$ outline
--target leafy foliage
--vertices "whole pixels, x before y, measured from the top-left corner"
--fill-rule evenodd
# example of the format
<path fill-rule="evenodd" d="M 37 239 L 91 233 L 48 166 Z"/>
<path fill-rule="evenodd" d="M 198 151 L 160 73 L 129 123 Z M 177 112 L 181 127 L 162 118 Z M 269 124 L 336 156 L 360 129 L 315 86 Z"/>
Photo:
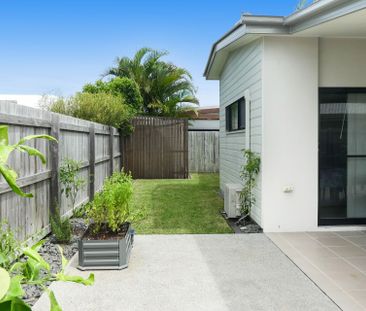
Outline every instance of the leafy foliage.
<path fill-rule="evenodd" d="M 60 167 L 59 173 L 59 177 L 61 185 L 61 193 L 64 193 L 67 199 L 71 200 L 71 208 L 74 209 L 75 207 L 77 195 L 81 189 L 82 190 L 86 183 L 85 179 L 79 176 L 81 168 L 81 162 L 76 161 L 71 159 L 64 159 Z"/>
<path fill-rule="evenodd" d="M 302 10 L 303 9 L 309 5 L 318 1 L 320 0 L 311 0 L 313 1 L 305 0 L 297 0 L 299 1 L 296 7 L 296 11 Z"/>
<path fill-rule="evenodd" d="M 125 77 L 121 78 L 117 77 L 110 81 L 106 82 L 99 80 L 94 84 L 86 84 L 83 88 L 83 92 L 95 94 L 100 93 L 106 93 L 111 94 L 117 96 L 122 96 L 123 101 L 122 102 L 133 108 L 134 111 L 138 112 L 142 112 L 143 105 L 142 107 L 143 100 L 137 83 L 133 80 Z"/>
<path fill-rule="evenodd" d="M 173 64 L 162 60 L 161 58 L 167 55 L 167 52 L 158 51 L 148 48 L 143 48 L 136 52 L 132 59 L 125 57 L 117 59 L 116 66 L 109 69 L 106 74 L 115 77 L 125 77 L 134 80 L 139 87 L 143 100 L 143 112 L 150 115 L 167 116 L 177 117 L 189 110 L 194 110 L 198 100 L 195 96 L 196 91 L 192 82 L 192 77 L 188 71 Z"/>
<path fill-rule="evenodd" d="M 54 235 L 58 243 L 69 243 L 71 239 L 72 231 L 70 221 L 68 217 L 62 217 L 60 213 L 60 209 L 58 208 L 57 207 L 54 214 L 50 216 L 50 220 L 51 230 Z"/>
<path fill-rule="evenodd" d="M 243 181 L 243 188 L 240 194 L 240 201 L 243 215 L 249 215 L 252 207 L 256 202 L 255 198 L 252 193 L 257 181 L 257 178 L 260 171 L 260 157 L 250 150 L 244 150 L 243 155 L 244 153 L 245 162 L 240 173 L 240 176 Z"/>
<path fill-rule="evenodd" d="M 18 257 L 21 253 L 21 246 L 19 242 L 15 237 L 15 235 L 6 221 L 1 221 L 0 224 L 0 267 L 2 268 L 9 269 L 11 265 Z"/>
<path fill-rule="evenodd" d="M 66 99 L 61 98 L 54 102 L 52 102 L 45 108 L 53 112 L 69 115 L 78 118 L 100 123 L 122 129 L 127 133 L 131 131 L 130 121 L 135 113 L 131 107 L 125 104 L 123 97 L 105 93 L 78 93 L 74 96 Z"/>
<path fill-rule="evenodd" d="M 102 191 L 96 195 L 87 212 L 88 217 L 95 222 L 97 232 L 102 226 L 106 225 L 111 231 L 116 232 L 121 226 L 124 223 L 128 220 L 130 213 L 130 203 L 132 198 L 133 188 L 131 175 L 123 172 L 115 173 L 105 181 Z"/>
<path fill-rule="evenodd" d="M 46 288 L 48 283 L 54 281 L 67 281 L 90 285 L 94 283 L 94 276 L 92 273 L 87 280 L 77 276 L 68 276 L 64 271 L 67 262 L 61 252 L 63 266 L 62 271 L 56 274 L 52 273 L 49 264 L 39 255 L 38 250 L 42 246 L 43 240 L 32 247 L 21 249 L 18 242 L 16 242 L 14 235 L 6 224 L 1 223 L 0 234 L 1 241 L 0 248 L 0 310 L 29 311 L 32 309 L 22 299 L 24 293 L 22 285 L 39 285 L 49 293 L 51 306 L 51 310 L 61 310 L 55 297 L 53 292 Z M 0 126 L 0 172 L 14 192 L 24 197 L 32 197 L 32 194 L 24 194 L 16 183 L 17 176 L 14 170 L 9 167 L 7 162 L 12 152 L 16 150 L 27 153 L 30 155 L 39 157 L 43 163 L 46 163 L 45 156 L 36 149 L 26 145 L 23 143 L 36 138 L 41 138 L 56 141 L 53 137 L 46 135 L 34 135 L 25 137 L 14 145 L 9 145 L 7 126 Z M 24 254 L 26 260 L 22 261 L 14 261 L 20 254 Z"/>
<path fill-rule="evenodd" d="M 17 143 L 13 145 L 9 145 L 8 130 L 8 126 L 4 125 L 0 125 L 0 173 L 11 188 L 15 193 L 23 197 L 32 197 L 33 195 L 29 193 L 24 193 L 16 183 L 17 173 L 7 164 L 10 154 L 14 151 L 18 151 L 26 153 L 31 156 L 35 156 L 39 158 L 44 165 L 46 163 L 46 159 L 44 155 L 38 150 L 24 143 L 34 139 L 45 139 L 53 141 L 56 141 L 56 139 L 48 135 L 33 135 L 27 136 L 23 138 Z"/>
<path fill-rule="evenodd" d="M 79 283 L 85 285 L 92 285 L 94 282 L 94 275 L 91 273 L 87 279 L 77 276 L 72 276 L 65 274 L 64 268 L 65 269 L 67 262 L 60 248 L 60 253 L 62 257 L 62 270 L 58 273 L 55 274 L 51 272 L 50 266 L 38 253 L 38 249 L 43 245 L 43 240 L 32 247 L 23 249 L 23 252 L 26 257 L 26 261 L 17 262 L 12 265 L 8 271 L 0 267 L 0 310 L 8 310 L 27 311 L 32 309 L 20 298 L 25 294 L 22 288 L 23 284 L 40 286 L 48 292 L 51 305 L 51 310 L 61 310 L 53 292 L 47 288 L 47 283 L 55 281 L 62 281 Z"/>

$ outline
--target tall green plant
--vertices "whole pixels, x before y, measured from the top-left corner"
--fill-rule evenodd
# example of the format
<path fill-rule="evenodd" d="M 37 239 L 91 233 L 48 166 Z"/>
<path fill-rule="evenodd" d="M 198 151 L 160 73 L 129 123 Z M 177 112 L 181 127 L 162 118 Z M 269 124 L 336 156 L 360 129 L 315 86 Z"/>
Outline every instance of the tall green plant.
<path fill-rule="evenodd" d="M 56 139 L 48 135 L 33 135 L 27 136 L 23 138 L 13 145 L 9 144 L 8 126 L 4 125 L 0 125 L 0 173 L 11 188 L 15 193 L 23 197 L 33 197 L 33 195 L 29 193 L 24 193 L 17 184 L 16 180 L 17 178 L 17 174 L 15 170 L 11 168 L 8 164 L 8 159 L 12 152 L 17 151 L 23 152 L 28 154 L 31 156 L 35 156 L 39 158 L 45 165 L 46 161 L 45 155 L 38 150 L 25 144 L 27 142 L 34 139 L 45 139 L 57 142 Z"/>
<path fill-rule="evenodd" d="M 135 81 L 139 87 L 143 100 L 143 112 L 148 115 L 171 116 L 179 116 L 183 115 L 189 110 L 194 110 L 198 102 L 196 95 L 196 90 L 193 84 L 192 77 L 188 71 L 162 59 L 168 52 L 154 50 L 149 48 L 142 48 L 131 58 L 126 57 L 118 58 L 115 66 L 109 69 L 105 74 L 114 77 L 123 77 L 131 79 Z"/>
<path fill-rule="evenodd" d="M 257 178 L 259 174 L 260 170 L 260 157 L 256 154 L 250 150 L 243 150 L 243 154 L 244 156 L 245 162 L 241 169 L 240 176 L 243 182 L 243 188 L 239 195 L 242 215 L 241 219 L 243 219 L 250 215 L 251 210 L 256 201 L 255 197 L 253 194 L 253 190 L 257 182 Z"/>
<path fill-rule="evenodd" d="M 70 201 L 72 210 L 74 210 L 77 196 L 80 190 L 82 190 L 86 183 L 84 178 L 80 177 L 81 164 L 82 163 L 71 159 L 64 159 L 60 167 L 59 174 L 59 178 L 61 185 L 61 193 L 65 194 L 66 199 Z"/>
<path fill-rule="evenodd" d="M 87 212 L 88 217 L 94 221 L 96 225 L 96 232 L 103 226 L 107 226 L 112 232 L 116 232 L 121 226 L 124 223 L 128 220 L 130 213 L 130 209 L 129 209 L 133 191 L 132 180 L 131 175 L 123 172 L 115 173 L 105 181 L 102 191 L 96 195 Z"/>
<path fill-rule="evenodd" d="M 15 238 L 15 234 L 11 229 L 8 223 L 4 220 L 0 222 L 0 267 L 5 269 L 9 269 L 11 265 L 18 257 L 21 253 L 21 243 Z"/>
<path fill-rule="evenodd" d="M 133 108 L 134 112 L 141 113 L 143 109 L 143 100 L 140 92 L 139 87 L 135 81 L 129 78 L 123 77 L 117 77 L 109 81 L 105 82 L 101 80 L 97 80 L 95 84 L 86 84 L 83 88 L 83 93 L 93 93 L 91 94 L 104 93 L 111 94 L 117 96 L 121 96 L 122 98 L 121 104 L 125 104 Z"/>
<path fill-rule="evenodd" d="M 70 221 L 68 217 L 62 217 L 60 211 L 59 207 L 55 208 L 55 213 L 50 216 L 50 220 L 51 230 L 55 237 L 57 242 L 60 243 L 69 243 L 71 239 L 72 235 L 72 229 Z"/>

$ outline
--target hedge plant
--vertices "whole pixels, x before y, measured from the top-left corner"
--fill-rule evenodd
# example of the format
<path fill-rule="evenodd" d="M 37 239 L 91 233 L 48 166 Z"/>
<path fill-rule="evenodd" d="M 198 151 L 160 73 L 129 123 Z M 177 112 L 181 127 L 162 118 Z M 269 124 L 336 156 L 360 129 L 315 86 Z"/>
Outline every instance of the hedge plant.
<path fill-rule="evenodd" d="M 103 227 L 105 227 L 112 232 L 117 232 L 128 219 L 130 214 L 130 203 L 132 198 L 133 188 L 131 174 L 126 173 L 122 170 L 121 172 L 117 172 L 105 181 L 102 191 L 97 194 L 96 195 L 87 212 L 88 217 L 95 222 L 95 228 L 94 232 L 98 232 Z"/>

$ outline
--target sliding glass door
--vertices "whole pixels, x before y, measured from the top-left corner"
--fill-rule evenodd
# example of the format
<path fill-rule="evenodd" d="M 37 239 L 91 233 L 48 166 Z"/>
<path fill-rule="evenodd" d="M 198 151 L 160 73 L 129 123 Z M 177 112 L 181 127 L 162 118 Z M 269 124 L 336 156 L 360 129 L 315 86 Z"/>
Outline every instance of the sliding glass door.
<path fill-rule="evenodd" d="M 343 224 L 355 224 L 366 223 L 366 89 L 334 88 L 321 88 L 319 97 L 320 105 L 319 111 L 320 115 L 319 120 L 319 225 Z"/>

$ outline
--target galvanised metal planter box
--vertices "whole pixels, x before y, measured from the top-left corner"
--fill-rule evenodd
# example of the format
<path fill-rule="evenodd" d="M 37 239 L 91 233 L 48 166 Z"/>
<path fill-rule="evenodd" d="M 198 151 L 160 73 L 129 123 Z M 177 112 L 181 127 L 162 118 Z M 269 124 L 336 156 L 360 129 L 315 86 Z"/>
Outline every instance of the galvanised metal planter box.
<path fill-rule="evenodd" d="M 81 270 L 120 270 L 128 267 L 130 255 L 133 244 L 133 237 L 134 231 L 129 224 L 125 238 L 114 240 L 90 240 L 82 239 L 78 241 L 79 257 L 79 263 L 78 268 Z"/>

